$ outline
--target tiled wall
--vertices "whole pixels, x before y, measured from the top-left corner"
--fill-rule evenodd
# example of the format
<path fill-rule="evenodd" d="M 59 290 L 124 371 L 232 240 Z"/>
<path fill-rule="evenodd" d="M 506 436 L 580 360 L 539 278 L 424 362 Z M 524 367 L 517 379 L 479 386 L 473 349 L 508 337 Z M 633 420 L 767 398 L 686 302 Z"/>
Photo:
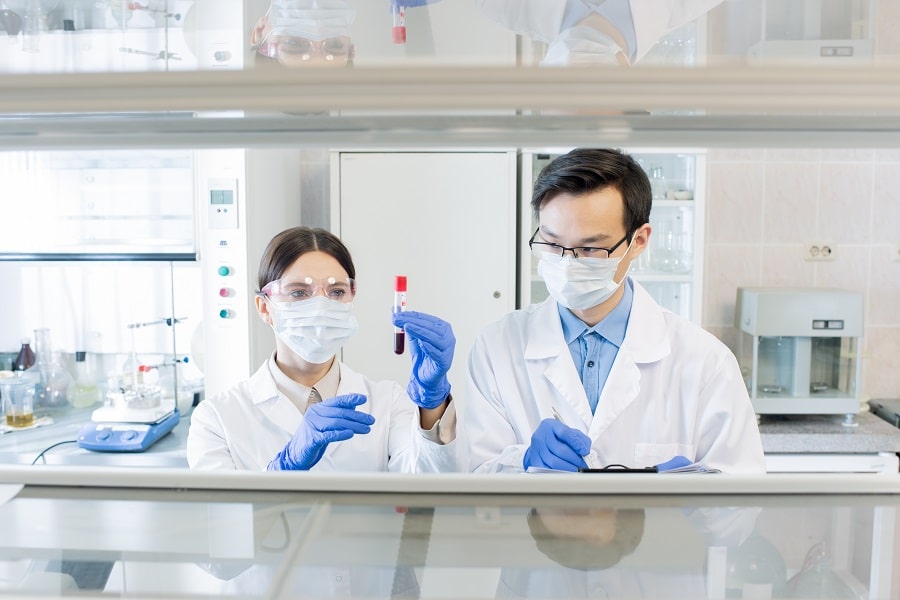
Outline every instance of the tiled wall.
<path fill-rule="evenodd" d="M 869 149 L 711 149 L 708 156 L 708 179 L 703 326 L 736 350 L 737 331 L 733 326 L 736 291 L 738 286 L 836 287 L 863 292 L 865 299 L 865 331 L 862 350 L 862 402 L 872 398 L 900 398 L 900 257 L 895 256 L 900 246 L 900 149 Z M 836 249 L 835 260 L 814 262 L 802 257 L 805 242 L 832 242 Z"/>

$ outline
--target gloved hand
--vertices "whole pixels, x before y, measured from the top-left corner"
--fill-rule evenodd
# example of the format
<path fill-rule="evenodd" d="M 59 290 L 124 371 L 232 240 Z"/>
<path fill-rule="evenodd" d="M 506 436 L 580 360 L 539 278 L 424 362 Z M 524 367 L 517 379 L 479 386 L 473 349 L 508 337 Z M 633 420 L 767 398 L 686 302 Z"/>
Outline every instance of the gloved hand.
<path fill-rule="evenodd" d="M 432 4 L 440 0 L 391 0 L 391 6 L 402 6 L 408 8 L 426 6 L 424 5 Z"/>
<path fill-rule="evenodd" d="M 406 311 L 393 313 L 393 325 L 405 329 L 412 357 L 413 367 L 407 391 L 411 399 L 419 406 L 426 409 L 435 408 L 445 401 L 450 392 L 450 384 L 446 374 L 451 367 L 456 340 L 449 323 L 437 317 L 425 313 L 413 311 Z"/>
<path fill-rule="evenodd" d="M 671 459 L 663 463 L 658 464 L 657 467 L 658 472 L 663 472 L 679 468 L 690 465 L 691 461 L 684 456 L 680 455 L 676 455 Z"/>
<path fill-rule="evenodd" d="M 583 457 L 591 452 L 591 439 L 579 430 L 569 427 L 555 419 L 548 418 L 542 421 L 532 435 L 531 444 L 524 456 L 523 465 L 526 470 L 531 466 L 548 469 L 571 471 L 576 471 L 587 466 Z"/>
<path fill-rule="evenodd" d="M 331 398 L 309 406 L 302 422 L 293 437 L 268 465 L 267 470 L 308 470 L 321 459 L 329 443 L 350 439 L 355 434 L 367 434 L 375 420 L 371 415 L 355 410 L 355 407 L 367 402 L 367 397 L 361 394 L 348 394 Z"/>

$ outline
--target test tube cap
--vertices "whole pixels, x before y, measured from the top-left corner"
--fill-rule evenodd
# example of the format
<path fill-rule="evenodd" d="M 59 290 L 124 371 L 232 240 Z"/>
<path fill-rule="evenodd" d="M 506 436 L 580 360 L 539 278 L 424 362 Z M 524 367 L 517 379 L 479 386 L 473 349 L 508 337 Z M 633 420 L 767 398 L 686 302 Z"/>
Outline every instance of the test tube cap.
<path fill-rule="evenodd" d="M 406 44 L 406 26 L 396 26 L 392 28 L 392 43 L 397 44 Z"/>
<path fill-rule="evenodd" d="M 396 292 L 407 292 L 407 276 L 397 275 L 395 278 L 395 286 L 394 288 Z"/>

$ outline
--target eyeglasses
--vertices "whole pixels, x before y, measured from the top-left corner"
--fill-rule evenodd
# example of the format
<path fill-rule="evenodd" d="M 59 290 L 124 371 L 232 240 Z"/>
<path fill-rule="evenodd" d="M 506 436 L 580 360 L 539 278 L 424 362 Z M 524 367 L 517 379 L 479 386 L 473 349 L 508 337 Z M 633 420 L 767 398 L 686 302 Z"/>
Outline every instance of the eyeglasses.
<path fill-rule="evenodd" d="M 572 257 L 599 258 L 607 258 L 623 243 L 630 237 L 628 233 L 612 247 L 608 248 L 586 246 L 580 247 L 567 247 L 554 243 L 539 241 L 534 241 L 539 232 L 538 228 L 532 236 L 528 243 L 533 255 L 540 258 L 542 253 L 548 253 L 563 257 L 567 251 L 572 253 Z"/>
<path fill-rule="evenodd" d="M 348 37 L 338 37 L 328 38 L 318 41 L 312 40 L 294 35 L 273 33 L 267 36 L 256 48 L 259 53 L 272 58 L 293 59 L 303 61 L 308 61 L 315 57 L 321 57 L 328 61 L 348 58 L 351 51 L 351 44 Z"/>
<path fill-rule="evenodd" d="M 347 303 L 352 301 L 356 293 L 356 283 L 354 279 L 330 277 L 322 279 L 317 279 L 310 277 L 302 277 L 298 278 L 284 278 L 267 283 L 258 294 L 279 302 L 298 302 L 307 300 L 315 296 L 318 291 L 322 291 L 324 297 L 340 302 Z"/>

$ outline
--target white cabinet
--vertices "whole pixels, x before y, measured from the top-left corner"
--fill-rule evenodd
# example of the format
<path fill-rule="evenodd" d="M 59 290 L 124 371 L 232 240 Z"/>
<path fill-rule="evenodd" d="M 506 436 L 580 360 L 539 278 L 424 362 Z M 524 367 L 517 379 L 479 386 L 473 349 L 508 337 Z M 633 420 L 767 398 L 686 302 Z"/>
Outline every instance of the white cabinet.
<path fill-rule="evenodd" d="M 451 323 L 457 338 L 456 354 L 450 378 L 455 390 L 463 389 L 467 354 L 475 337 L 485 326 L 515 308 L 516 240 L 516 150 L 505 149 L 496 151 L 336 152 L 332 154 L 332 231 L 338 233 L 351 251 L 357 272 L 358 290 L 353 307 L 361 326 L 358 333 L 343 347 L 343 359 L 352 368 L 376 379 L 392 379 L 404 383 L 409 379 L 410 365 L 409 350 L 402 356 L 394 355 L 391 316 L 394 276 L 408 276 L 408 309 L 435 314 Z"/>
<path fill-rule="evenodd" d="M 642 284 L 661 305 L 699 324 L 701 320 L 705 189 L 705 149 L 625 148 L 641 165 L 651 178 L 654 197 L 650 218 L 652 230 L 649 247 L 631 266 L 630 275 Z M 530 204 L 533 183 L 544 166 L 568 149 L 528 149 L 522 152 L 521 163 L 520 238 L 527 241 L 538 226 Z M 537 272 L 537 259 L 523 251 L 520 269 L 520 284 L 521 306 L 541 301 L 549 295 Z"/>

